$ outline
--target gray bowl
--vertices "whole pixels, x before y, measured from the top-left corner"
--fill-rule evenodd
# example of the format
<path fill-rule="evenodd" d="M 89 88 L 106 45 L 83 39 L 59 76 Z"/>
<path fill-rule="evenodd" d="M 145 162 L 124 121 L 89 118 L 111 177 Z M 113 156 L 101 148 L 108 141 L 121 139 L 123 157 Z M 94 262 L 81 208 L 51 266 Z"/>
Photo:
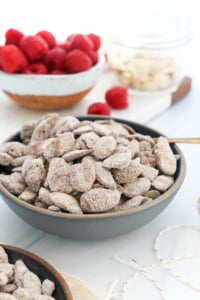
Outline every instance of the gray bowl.
<path fill-rule="evenodd" d="M 16 214 L 30 224 L 42 230 L 52 234 L 61 236 L 65 238 L 76 239 L 84 239 L 88 240 L 109 238 L 124 234 L 145 225 L 162 212 L 173 199 L 181 186 L 185 177 L 186 167 L 185 160 L 182 152 L 176 144 L 172 144 L 171 146 L 174 153 L 179 155 L 180 157 L 177 164 L 177 170 L 174 177 L 175 181 L 173 185 L 167 191 L 151 202 L 142 206 L 125 211 L 96 214 L 75 215 L 71 214 L 52 212 L 32 205 L 24 202 L 9 192 L 0 184 L 0 191 L 5 202 Z M 136 132 L 154 137 L 163 136 L 164 134 L 144 125 L 121 119 L 112 118 L 116 121 L 120 122 L 134 128 Z M 106 119 L 106 117 L 88 116 L 84 117 L 77 117 L 81 120 L 99 120 Z M 20 141 L 19 132 L 6 141 Z"/>
<path fill-rule="evenodd" d="M 21 248 L 16 247 L 12 245 L 2 244 L 0 244 L 1 248 L 2 246 L 6 252 L 8 256 L 9 263 L 14 264 L 18 260 L 22 260 L 28 268 L 28 269 L 34 273 L 39 277 L 41 281 L 48 279 L 54 282 L 55 284 L 55 290 L 52 296 L 59 300 L 73 300 L 70 289 L 69 288 L 66 282 L 62 276 L 53 266 L 43 259 L 37 255 L 31 252 Z"/>

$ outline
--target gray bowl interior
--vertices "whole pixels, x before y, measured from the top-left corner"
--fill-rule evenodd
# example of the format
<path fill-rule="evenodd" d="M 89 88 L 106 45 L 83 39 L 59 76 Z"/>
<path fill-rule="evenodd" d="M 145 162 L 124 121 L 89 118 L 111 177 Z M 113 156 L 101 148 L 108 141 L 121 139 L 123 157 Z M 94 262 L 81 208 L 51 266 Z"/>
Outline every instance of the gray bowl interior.
<path fill-rule="evenodd" d="M 8 192 L 4 187 L 0 186 L 3 198 L 9 207 L 20 217 L 30 224 L 49 233 L 72 239 L 103 239 L 117 236 L 128 232 L 138 228 L 148 223 L 163 211 L 172 200 L 181 186 L 185 176 L 185 169 L 186 169 L 184 156 L 178 146 L 173 143 L 171 146 L 174 153 L 179 155 L 180 157 L 177 164 L 177 170 L 174 177 L 175 181 L 174 185 L 170 189 L 153 201 L 140 207 L 127 211 L 116 213 L 90 214 L 81 216 L 71 214 L 59 213 L 54 213 L 23 202 Z M 124 123 L 135 129 L 136 132 L 154 137 L 162 136 L 163 134 L 153 129 L 140 124 L 125 120 L 113 118 L 115 120 L 119 122 Z M 77 117 L 81 120 L 103 120 L 107 117 L 87 116 L 85 117 Z M 20 141 L 19 133 L 18 133 L 8 140 L 12 141 Z"/>

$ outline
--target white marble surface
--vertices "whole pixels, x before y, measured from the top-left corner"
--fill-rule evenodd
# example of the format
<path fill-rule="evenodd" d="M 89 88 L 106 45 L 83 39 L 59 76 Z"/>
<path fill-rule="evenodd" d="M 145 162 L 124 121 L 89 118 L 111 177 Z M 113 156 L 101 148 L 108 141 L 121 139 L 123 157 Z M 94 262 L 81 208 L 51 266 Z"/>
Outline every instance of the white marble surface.
<path fill-rule="evenodd" d="M 159 232 L 169 226 L 182 223 L 200 225 L 200 217 L 197 212 L 197 201 L 200 195 L 199 173 L 200 161 L 200 145 L 185 144 L 180 146 L 185 156 L 187 165 L 187 172 L 185 180 L 180 190 L 169 206 L 157 217 L 147 225 L 126 235 L 103 241 L 78 241 L 68 240 L 45 233 L 27 224 L 12 212 L 3 201 L 0 201 L 0 241 L 22 247 L 42 256 L 57 268 L 70 273 L 88 282 L 89 286 L 103 298 L 103 294 L 106 285 L 117 279 L 118 283 L 116 289 L 120 292 L 125 281 L 136 269 L 118 262 L 114 258 L 119 256 L 127 260 L 134 258 L 142 265 L 146 266 L 156 262 L 153 246 L 155 238 Z M 194 39 L 191 49 L 191 73 L 193 80 L 192 92 L 182 101 L 150 120 L 140 120 L 170 136 L 200 136 L 200 86 L 199 82 L 200 72 L 196 62 L 199 61 L 199 39 Z M 24 121 L 41 116 L 44 111 L 32 111 L 15 105 L 1 93 L 0 98 L 0 141 L 19 129 Z M 190 230 L 177 231 L 163 239 L 163 253 L 172 256 L 181 255 L 197 251 L 200 247 L 200 235 Z M 199 300 L 200 293 L 178 282 L 162 268 L 158 267 L 152 273 L 166 292 L 166 300 L 184 299 Z M 162 299 L 155 288 L 144 277 L 140 277 L 132 284 L 126 299 L 149 299 L 153 300 Z M 196 258 L 183 262 L 178 262 L 172 266 L 200 287 L 199 274 L 200 259 Z M 93 94 L 90 94 L 85 100 L 73 108 L 62 110 L 61 114 L 81 115 L 86 113 L 87 106 L 90 102 L 100 100 L 91 98 Z M 113 116 L 134 119 L 134 102 L 128 111 L 113 112 Z M 115 299 L 122 299 L 119 293 Z"/>

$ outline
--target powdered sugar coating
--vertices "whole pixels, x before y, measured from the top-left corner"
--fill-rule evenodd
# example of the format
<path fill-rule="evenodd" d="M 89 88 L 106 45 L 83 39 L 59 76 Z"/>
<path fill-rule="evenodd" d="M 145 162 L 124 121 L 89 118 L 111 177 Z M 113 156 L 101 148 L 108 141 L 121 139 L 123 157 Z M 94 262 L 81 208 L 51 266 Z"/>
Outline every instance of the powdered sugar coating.
<path fill-rule="evenodd" d="M 80 199 L 80 205 L 83 211 L 88 212 L 102 212 L 110 210 L 118 204 L 120 199 L 120 193 L 116 190 L 111 190 L 103 188 L 95 188 L 97 189 L 92 189 L 89 191 L 85 193 L 83 193 Z"/>
<path fill-rule="evenodd" d="M 56 113 L 51 113 L 43 116 L 36 122 L 31 121 L 24 125 L 19 133 L 23 142 L 10 142 L 0 145 L 0 165 L 3 171 L 0 175 L 0 181 L 3 186 L 24 201 L 50 211 L 85 214 L 93 212 L 106 212 L 126 209 L 152 201 L 167 190 L 174 182 L 173 174 L 176 170 L 178 157 L 174 154 L 166 138 L 160 137 L 155 141 L 152 137 L 135 132 L 128 127 L 111 119 L 93 121 L 89 120 L 81 121 L 72 116 L 61 117 Z M 100 192 L 100 198 L 106 197 L 112 200 L 110 204 L 101 200 L 95 202 L 93 198 Z M 84 208 L 80 208 L 81 202 Z M 140 203 L 138 199 L 143 199 Z M 70 208 L 67 206 L 71 202 Z M 76 203 L 74 207 L 71 203 Z"/>

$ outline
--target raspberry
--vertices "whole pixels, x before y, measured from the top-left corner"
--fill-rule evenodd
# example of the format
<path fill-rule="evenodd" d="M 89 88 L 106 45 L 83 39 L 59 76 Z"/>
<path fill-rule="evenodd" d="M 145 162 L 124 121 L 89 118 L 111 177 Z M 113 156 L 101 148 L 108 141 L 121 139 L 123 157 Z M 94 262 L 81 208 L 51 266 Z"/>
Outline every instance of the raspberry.
<path fill-rule="evenodd" d="M 2 67 L 2 66 L 1 59 L 2 61 L 1 54 L 1 49 L 4 47 L 0 46 L 0 70 L 4 69 Z"/>
<path fill-rule="evenodd" d="M 57 70 L 55 69 L 51 71 L 50 70 L 50 74 L 57 75 L 62 75 L 67 74 L 63 71 L 61 70 Z"/>
<path fill-rule="evenodd" d="M 97 35 L 93 33 L 89 33 L 91 34 L 87 34 L 87 37 L 89 37 L 91 41 L 92 41 L 94 46 L 93 47 L 96 52 L 100 47 L 101 45 L 101 41 L 100 36 Z"/>
<path fill-rule="evenodd" d="M 80 34 L 75 34 L 68 37 L 71 44 L 68 50 L 79 49 L 83 51 L 87 54 L 92 50 L 94 46 L 92 41 L 86 35 Z"/>
<path fill-rule="evenodd" d="M 44 30 L 40 31 L 36 34 L 41 37 L 45 40 L 49 47 L 49 49 L 50 49 L 56 46 L 56 40 L 53 34 L 48 31 Z"/>
<path fill-rule="evenodd" d="M 93 65 L 95 65 L 96 64 L 98 60 L 98 56 L 96 51 L 92 50 L 91 50 L 87 52 L 87 54 L 90 58 L 92 61 Z"/>
<path fill-rule="evenodd" d="M 10 44 L 10 45 L 3 46 L 1 49 L 1 64 L 4 71 L 9 73 L 13 73 L 21 71 L 28 63 L 27 59 L 21 50 L 15 45 Z"/>
<path fill-rule="evenodd" d="M 128 107 L 128 94 L 127 87 L 121 86 L 115 86 L 106 91 L 105 97 L 106 101 L 110 107 L 114 108 L 115 109 L 124 109 Z"/>
<path fill-rule="evenodd" d="M 22 73 L 27 74 L 47 74 L 48 72 L 47 68 L 44 63 L 38 62 L 34 62 L 29 64 L 24 68 L 23 67 Z"/>
<path fill-rule="evenodd" d="M 63 42 L 61 43 L 62 42 L 58 43 L 57 42 L 57 46 L 64 49 L 66 53 L 68 51 L 70 46 L 70 42 L 68 41 Z"/>
<path fill-rule="evenodd" d="M 66 52 L 65 61 L 65 67 L 67 72 L 70 73 L 76 73 L 88 70 L 89 69 L 92 67 L 92 61 L 88 55 L 82 51 L 78 49 L 75 49 L 71 51 L 67 53 Z"/>
<path fill-rule="evenodd" d="M 88 109 L 87 113 L 89 114 L 100 115 L 108 115 L 108 117 L 111 113 L 110 107 L 105 103 L 100 102 L 96 102 L 92 104 L 88 107 Z"/>
<path fill-rule="evenodd" d="M 12 28 L 11 28 L 7 30 L 5 34 L 5 45 L 12 44 L 16 45 L 18 46 L 21 39 L 24 35 L 22 32 L 16 29 Z"/>
<path fill-rule="evenodd" d="M 29 36 L 24 36 L 20 41 L 19 45 L 21 49 L 28 58 L 31 61 L 39 59 L 43 57 L 47 52 L 49 48 L 48 45 L 44 39 L 38 35 L 27 35 Z"/>
<path fill-rule="evenodd" d="M 47 52 L 47 53 L 44 58 L 44 61 L 48 69 L 51 71 L 55 69 L 60 70 L 64 68 L 64 64 L 65 56 L 66 53 L 64 49 L 60 47 L 55 47 L 51 49 Z"/>

